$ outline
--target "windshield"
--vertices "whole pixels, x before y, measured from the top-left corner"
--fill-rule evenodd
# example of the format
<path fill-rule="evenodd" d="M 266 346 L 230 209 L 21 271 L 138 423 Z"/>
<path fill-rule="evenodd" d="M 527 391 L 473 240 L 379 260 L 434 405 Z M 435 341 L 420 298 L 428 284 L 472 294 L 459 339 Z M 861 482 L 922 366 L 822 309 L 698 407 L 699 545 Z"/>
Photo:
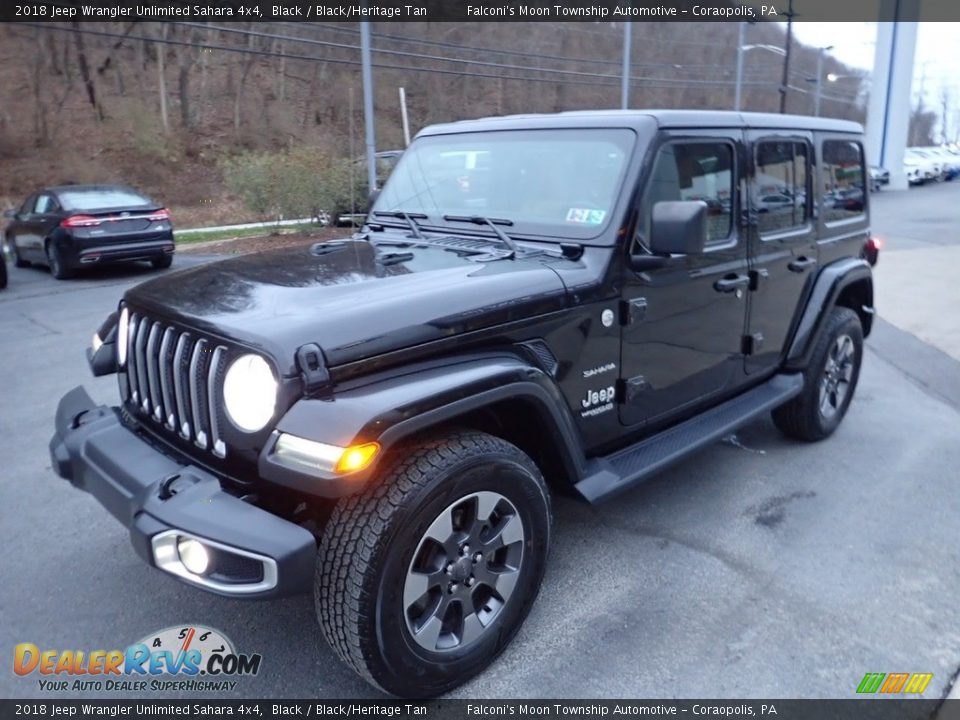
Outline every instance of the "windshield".
<path fill-rule="evenodd" d="M 567 129 L 559 130 L 517 130 L 419 137 L 405 152 L 377 200 L 375 210 L 426 214 L 425 226 L 444 225 L 443 216 L 480 216 L 513 221 L 509 232 L 580 239 L 596 238 L 609 223 L 635 139 L 634 132 L 624 129 Z"/>
<path fill-rule="evenodd" d="M 91 211 L 101 209 L 142 205 L 146 206 L 152 204 L 150 200 L 130 190 L 121 188 L 100 188 L 98 189 L 59 191 L 59 196 L 64 206 L 71 209 Z"/>

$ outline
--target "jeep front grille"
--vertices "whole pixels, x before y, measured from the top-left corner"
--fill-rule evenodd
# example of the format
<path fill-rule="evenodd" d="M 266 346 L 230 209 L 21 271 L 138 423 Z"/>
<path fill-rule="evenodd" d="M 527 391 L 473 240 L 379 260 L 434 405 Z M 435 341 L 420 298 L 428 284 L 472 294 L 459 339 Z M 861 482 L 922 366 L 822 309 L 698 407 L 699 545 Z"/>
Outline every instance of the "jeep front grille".
<path fill-rule="evenodd" d="M 139 417 L 147 417 L 156 424 L 220 458 L 226 457 L 226 446 L 221 437 L 219 415 L 221 383 L 228 348 L 212 341 L 133 312 L 129 322 L 127 357 L 127 401 L 135 407 Z"/>

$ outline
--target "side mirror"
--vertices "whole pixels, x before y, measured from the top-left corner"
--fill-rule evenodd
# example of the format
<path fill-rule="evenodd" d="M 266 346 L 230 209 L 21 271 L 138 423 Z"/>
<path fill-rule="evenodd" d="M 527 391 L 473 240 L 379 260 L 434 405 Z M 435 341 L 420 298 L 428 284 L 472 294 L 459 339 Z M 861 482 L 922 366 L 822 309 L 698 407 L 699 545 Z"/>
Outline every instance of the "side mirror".
<path fill-rule="evenodd" d="M 674 254 L 690 255 L 703 252 L 707 238 L 707 204 L 702 201 L 661 201 L 654 205 L 652 213 L 650 248 L 653 255 L 666 256 Z"/>
<path fill-rule="evenodd" d="M 3 216 L 6 218 L 12 219 L 16 218 L 17 214 L 17 209 L 8 209 L 3 212 Z"/>

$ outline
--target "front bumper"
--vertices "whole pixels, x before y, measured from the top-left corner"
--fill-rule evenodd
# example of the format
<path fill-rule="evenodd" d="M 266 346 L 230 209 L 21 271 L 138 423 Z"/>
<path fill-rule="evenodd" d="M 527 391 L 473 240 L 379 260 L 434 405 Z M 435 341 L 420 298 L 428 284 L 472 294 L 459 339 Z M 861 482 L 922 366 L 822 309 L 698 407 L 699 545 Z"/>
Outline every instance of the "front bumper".
<path fill-rule="evenodd" d="M 223 596 L 253 598 L 279 597 L 311 591 L 316 549 L 315 537 L 303 528 L 223 491 L 217 478 L 201 468 L 180 463 L 158 451 L 121 423 L 118 409 L 95 405 L 83 388 L 79 386 L 61 398 L 56 415 L 56 431 L 49 445 L 54 471 L 80 489 L 88 492 L 129 529 L 133 547 L 144 560 L 192 585 Z M 197 540 L 206 546 L 213 559 L 211 574 L 199 575 L 187 571 L 176 556 L 177 538 Z"/>

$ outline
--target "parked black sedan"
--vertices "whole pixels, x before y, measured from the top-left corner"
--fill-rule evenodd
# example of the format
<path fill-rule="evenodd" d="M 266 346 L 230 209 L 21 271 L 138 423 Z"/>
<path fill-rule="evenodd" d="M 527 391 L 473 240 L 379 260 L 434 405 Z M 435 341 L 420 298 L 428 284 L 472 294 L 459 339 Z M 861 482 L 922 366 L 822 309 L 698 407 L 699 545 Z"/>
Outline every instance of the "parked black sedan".
<path fill-rule="evenodd" d="M 13 252 L 16 266 L 23 267 L 35 263 L 46 264 L 56 279 L 67 279 L 80 267 L 96 264 L 138 260 L 150 261 L 156 269 L 170 267 L 174 251 L 173 231 L 168 209 L 128 187 L 109 185 L 69 185 L 43 189 L 29 196 L 19 209 L 8 210 L 3 214 L 11 219 L 5 231 L 6 242 Z"/>

